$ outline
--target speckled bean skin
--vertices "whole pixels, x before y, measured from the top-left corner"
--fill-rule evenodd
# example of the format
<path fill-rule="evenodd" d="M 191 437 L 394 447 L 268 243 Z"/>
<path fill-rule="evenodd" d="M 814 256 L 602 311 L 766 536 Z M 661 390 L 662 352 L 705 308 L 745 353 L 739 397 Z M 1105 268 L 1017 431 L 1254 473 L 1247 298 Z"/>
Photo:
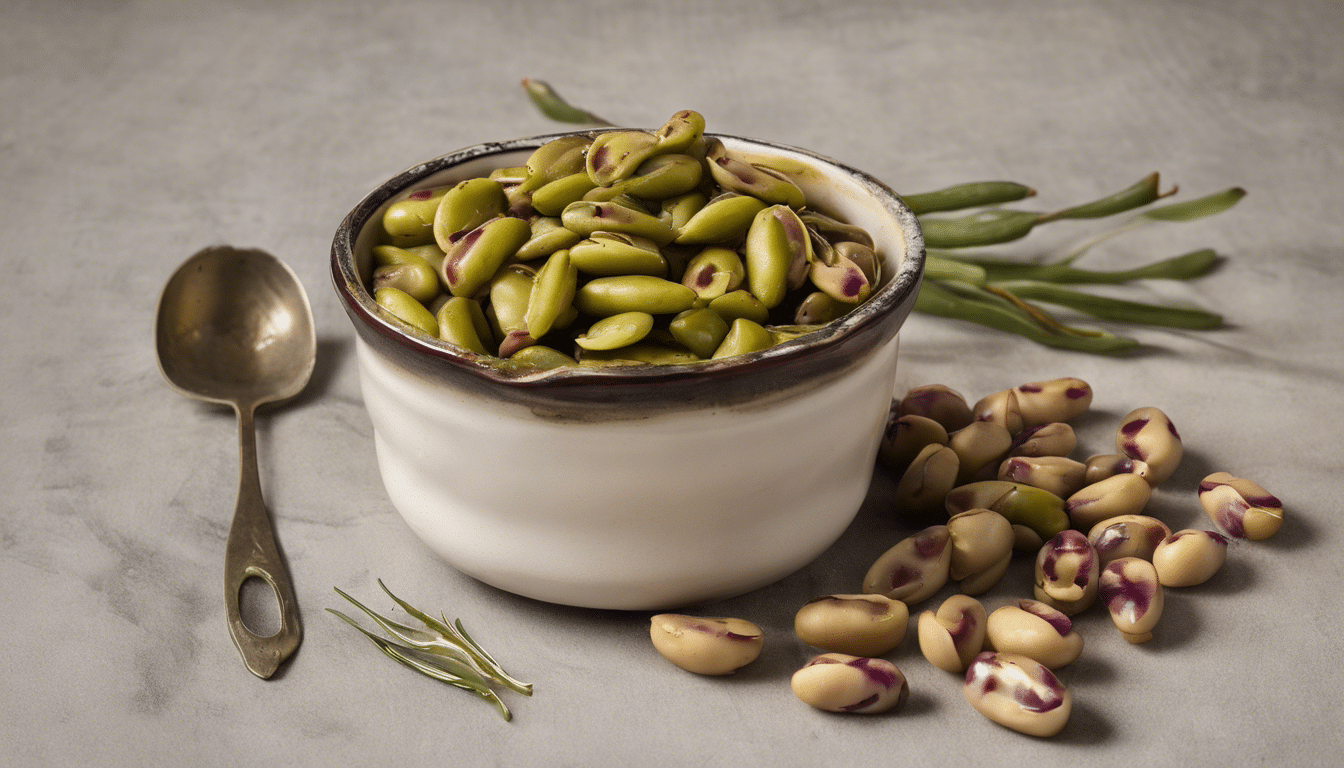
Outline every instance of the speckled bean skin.
<path fill-rule="evenodd" d="M 947 495 L 957 484 L 959 469 L 959 459 L 955 451 L 948 446 L 930 443 L 919 453 L 905 470 L 893 493 L 893 499 L 900 514 L 910 519 L 922 519 L 942 509 Z"/>
<path fill-rule="evenodd" d="M 1162 588 L 1155 567 L 1148 561 L 1131 556 L 1112 561 L 1103 570 L 1099 579 L 1099 597 L 1106 606 L 1114 623 L 1128 642 L 1143 643 L 1151 639 L 1153 630 L 1161 616 L 1164 604 Z"/>
<path fill-rule="evenodd" d="M 1046 490 L 1058 496 L 1066 498 L 1074 494 L 1088 484 L 1085 480 L 1086 468 L 1082 463 L 1063 456 L 1045 456 L 1033 457 L 1019 456 L 1006 459 L 1000 464 L 997 479 L 1022 483 Z"/>
<path fill-rule="evenodd" d="M 866 594 L 882 594 L 890 598 L 904 602 L 907 606 L 916 604 L 931 596 L 946 584 L 949 577 L 951 550 L 950 532 L 945 524 L 929 527 L 899 542 L 876 560 L 865 576 L 862 591 Z"/>
<path fill-rule="evenodd" d="M 1014 654 L 986 652 L 979 655 L 967 669 L 963 691 L 967 699 L 977 711 L 998 724 L 1028 735 L 1043 737 L 1054 736 L 1064 728 L 1071 714 L 1072 696 L 1066 687 L 1043 665 L 1027 657 Z"/>
<path fill-rule="evenodd" d="M 1002 515 L 987 509 L 974 509 L 952 516 L 947 523 L 952 545 L 949 573 L 951 579 L 961 582 L 962 593 L 970 595 L 980 594 L 995 585 L 1006 570 L 1012 555 L 1014 535 L 1011 523 Z"/>
<path fill-rule="evenodd" d="M 1089 532 L 1088 539 L 1096 550 L 1102 566 L 1122 557 L 1136 557 L 1151 561 L 1155 549 L 1171 532 L 1168 526 L 1155 518 L 1142 515 L 1123 515 L 1098 522 Z"/>
<path fill-rule="evenodd" d="M 1195 529 L 1184 529 L 1176 532 L 1162 541 L 1154 551 L 1152 561 L 1157 573 L 1160 584 L 1166 587 L 1181 587 L 1194 586 L 1208 581 L 1224 565 L 1229 538 L 1215 532 Z"/>
<path fill-rule="evenodd" d="M 997 424 L 1006 428 L 1010 434 L 1016 434 L 1024 428 L 1024 422 L 1015 391 L 1010 389 L 993 393 L 982 398 L 972 406 L 973 418 L 979 421 L 986 421 Z"/>
<path fill-rule="evenodd" d="M 1074 615 L 1088 608 L 1096 600 L 1099 565 L 1096 552 L 1083 534 L 1074 530 L 1065 530 L 1055 536 L 1043 546 L 1037 556 L 1035 568 L 1035 598 L 1068 615 Z"/>
<path fill-rule="evenodd" d="M 1253 481 L 1223 472 L 1216 472 L 1204 478 L 1199 485 L 1199 497 L 1201 504 L 1213 520 L 1226 532 L 1234 537 L 1252 540 L 1263 540 L 1275 534 L 1283 523 L 1284 515 L 1282 501 Z"/>
<path fill-rule="evenodd" d="M 729 674 L 755 660 L 759 655 L 763 646 L 763 632 L 757 625 L 745 620 L 733 618 L 705 618 L 675 614 L 660 614 L 651 617 L 650 634 L 654 646 L 660 654 L 681 668 L 697 674 L 718 676 Z"/>
<path fill-rule="evenodd" d="M 956 483 L 964 484 L 975 480 L 984 469 L 992 465 L 996 467 L 1012 445 L 1013 438 L 1006 428 L 990 422 L 976 421 L 950 435 L 948 445 L 958 455 L 959 465 Z"/>
<path fill-rule="evenodd" d="M 889 469 L 895 472 L 902 472 L 925 447 L 932 444 L 947 445 L 949 440 L 948 432 L 941 424 L 929 418 L 912 414 L 901 416 L 896 415 L 896 403 L 893 403 L 892 415 L 882 439 L 879 450 L 879 460 Z"/>
<path fill-rule="evenodd" d="M 1062 422 L 1052 422 L 1043 425 L 1039 425 L 1025 428 L 1014 436 L 1008 455 L 1033 457 L 1050 456 L 1067 456 L 1075 449 L 1077 442 L 1075 432 L 1071 426 Z"/>
<path fill-rule="evenodd" d="M 1145 509 L 1150 498 L 1152 489 L 1144 479 L 1135 474 L 1118 474 L 1084 487 L 1066 500 L 1066 508 L 1073 526 L 1086 531 L 1100 522 L 1117 516 L 1138 514 Z"/>
<path fill-rule="evenodd" d="M 905 603 L 875 594 L 835 594 L 812 599 L 797 612 L 794 622 L 795 632 L 803 642 L 825 650 L 865 657 L 881 656 L 895 649 L 905 637 L 909 620 L 909 611 Z"/>
<path fill-rule="evenodd" d="M 949 433 L 963 428 L 973 421 L 970 408 L 965 399 L 960 393 L 944 385 L 930 384 L 916 387 L 908 391 L 901 400 L 898 410 L 898 415 L 914 414 L 930 418 L 940 423 Z"/>
<path fill-rule="evenodd" d="M 1092 484 L 1118 474 L 1137 474 L 1152 486 L 1151 471 L 1146 462 L 1140 461 L 1121 454 L 1098 454 L 1090 457 L 1084 462 L 1085 470 L 1085 484 Z"/>
<path fill-rule="evenodd" d="M 1000 607 L 989 615 L 986 625 L 986 640 L 989 648 L 997 652 L 1018 654 L 1031 658 L 1053 670 L 1070 664 L 1081 655 L 1085 640 L 1076 630 L 1068 616 L 1044 603 L 1023 598 L 1017 604 Z"/>
<path fill-rule="evenodd" d="M 1154 407 L 1144 407 L 1133 410 L 1123 418 L 1117 432 L 1116 445 L 1119 452 L 1131 458 L 1145 462 L 1149 468 L 1149 482 L 1155 486 L 1165 481 L 1175 472 L 1183 455 L 1183 445 L 1182 440 L 1174 425 L 1164 412 Z"/>
<path fill-rule="evenodd" d="M 964 595 L 953 595 L 943 602 L 936 611 L 927 610 L 920 614 L 917 627 L 920 649 L 925 658 L 936 667 L 951 673 L 962 673 L 983 649 L 987 616 L 983 605 L 975 598 Z"/>
<path fill-rule="evenodd" d="M 1025 428 L 1055 422 L 1066 422 L 1086 412 L 1094 398 L 1092 388 L 1085 380 L 1071 377 L 1065 377 L 1019 385 L 1014 391 Z"/>
<path fill-rule="evenodd" d="M 853 656 L 837 653 L 828 653 L 815 657 L 793 675 L 791 682 L 792 690 L 800 700 L 818 709 L 831 712 L 873 714 L 899 710 L 908 698 L 908 683 L 899 668 L 887 660 Z"/>

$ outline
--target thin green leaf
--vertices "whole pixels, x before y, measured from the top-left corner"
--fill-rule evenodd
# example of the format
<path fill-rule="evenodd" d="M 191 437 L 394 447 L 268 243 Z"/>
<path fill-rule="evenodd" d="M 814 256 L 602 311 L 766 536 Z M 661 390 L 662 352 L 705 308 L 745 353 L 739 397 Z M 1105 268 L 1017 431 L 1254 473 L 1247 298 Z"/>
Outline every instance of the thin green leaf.
<path fill-rule="evenodd" d="M 375 612 L 338 588 L 333 588 L 340 594 L 363 611 L 383 629 L 409 646 L 424 652 L 442 656 L 452 659 L 457 662 L 474 668 L 476 672 L 486 677 L 490 677 L 490 670 L 482 668 L 468 652 L 459 646 L 441 637 L 394 621 Z"/>
<path fill-rule="evenodd" d="M 1027 282 L 1010 282 L 996 285 L 1019 297 L 1071 308 L 1099 318 L 1131 323 L 1204 330 L 1222 327 L 1222 316 L 1205 310 L 1124 300 L 1082 292 L 1047 283 Z"/>
<path fill-rule="evenodd" d="M 612 125 L 612 123 L 588 111 L 572 105 L 559 95 L 547 82 L 530 78 L 523 78 L 521 84 L 533 102 L 547 117 L 560 122 L 581 124 Z"/>
<path fill-rule="evenodd" d="M 1161 221 L 1189 221 L 1217 214 L 1229 209 L 1247 194 L 1243 188 L 1234 187 L 1196 199 L 1167 205 L 1151 209 L 1140 214 L 1144 218 Z"/>

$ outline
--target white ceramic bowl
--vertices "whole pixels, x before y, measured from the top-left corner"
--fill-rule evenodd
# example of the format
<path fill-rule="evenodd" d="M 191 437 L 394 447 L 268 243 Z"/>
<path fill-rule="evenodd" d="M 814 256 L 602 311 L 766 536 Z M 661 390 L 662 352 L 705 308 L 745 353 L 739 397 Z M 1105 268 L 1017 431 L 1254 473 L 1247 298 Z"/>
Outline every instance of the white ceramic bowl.
<path fill-rule="evenodd" d="M 792 176 L 815 207 L 868 229 L 885 261 L 884 283 L 862 307 L 823 329 L 754 354 L 686 365 L 577 368 L 516 372 L 416 332 L 378 307 L 366 288 L 381 211 L 413 191 L 487 174 L 493 168 L 516 165 L 557 134 L 470 147 L 411 168 L 383 184 L 357 205 L 338 229 L 332 252 L 333 283 L 357 331 L 356 348 L 364 400 L 373 425 L 377 460 L 391 502 L 419 538 L 456 568 L 496 587 L 544 601 L 607 609 L 664 609 L 735 595 L 769 584 L 808 564 L 845 531 L 865 497 L 894 386 L 898 329 L 912 308 L 923 270 L 924 247 L 915 217 L 892 190 L 866 174 L 804 150 L 729 136 L 718 136 L 731 151 L 767 160 Z"/>

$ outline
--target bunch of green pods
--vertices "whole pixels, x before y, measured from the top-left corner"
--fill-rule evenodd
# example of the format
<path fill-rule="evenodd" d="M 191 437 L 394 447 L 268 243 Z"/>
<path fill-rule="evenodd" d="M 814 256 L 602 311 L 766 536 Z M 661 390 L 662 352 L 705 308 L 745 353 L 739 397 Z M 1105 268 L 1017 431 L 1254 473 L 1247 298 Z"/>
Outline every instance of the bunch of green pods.
<path fill-rule="evenodd" d="M 544 368 L 574 365 L 676 364 L 731 357 L 761 350 L 838 319 L 866 300 L 880 283 L 882 261 L 868 232 L 808 207 L 804 192 L 784 173 L 754 159 L 737 156 L 705 131 L 704 117 L 684 109 L 656 131 L 623 130 L 563 136 L 539 146 L 523 164 L 449 186 L 415 191 L 386 208 L 370 287 L 379 306 L 415 329 L 474 354 Z"/>

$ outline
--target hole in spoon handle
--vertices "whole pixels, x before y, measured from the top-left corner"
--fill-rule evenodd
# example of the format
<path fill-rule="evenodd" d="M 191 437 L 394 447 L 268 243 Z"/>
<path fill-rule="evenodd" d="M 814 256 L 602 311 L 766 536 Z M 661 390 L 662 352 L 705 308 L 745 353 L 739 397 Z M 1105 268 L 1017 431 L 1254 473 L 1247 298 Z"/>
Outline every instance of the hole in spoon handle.
<path fill-rule="evenodd" d="M 276 542 L 270 519 L 261 494 L 257 467 L 255 437 L 250 409 L 240 408 L 240 482 L 238 500 L 225 552 L 225 585 L 226 617 L 231 635 L 248 669 L 262 679 L 271 677 L 282 663 L 297 649 L 303 635 L 293 584 Z M 260 636 L 248 629 L 243 622 L 240 599 L 243 582 L 250 577 L 262 578 L 271 586 L 279 603 L 280 629 L 275 635 Z"/>

